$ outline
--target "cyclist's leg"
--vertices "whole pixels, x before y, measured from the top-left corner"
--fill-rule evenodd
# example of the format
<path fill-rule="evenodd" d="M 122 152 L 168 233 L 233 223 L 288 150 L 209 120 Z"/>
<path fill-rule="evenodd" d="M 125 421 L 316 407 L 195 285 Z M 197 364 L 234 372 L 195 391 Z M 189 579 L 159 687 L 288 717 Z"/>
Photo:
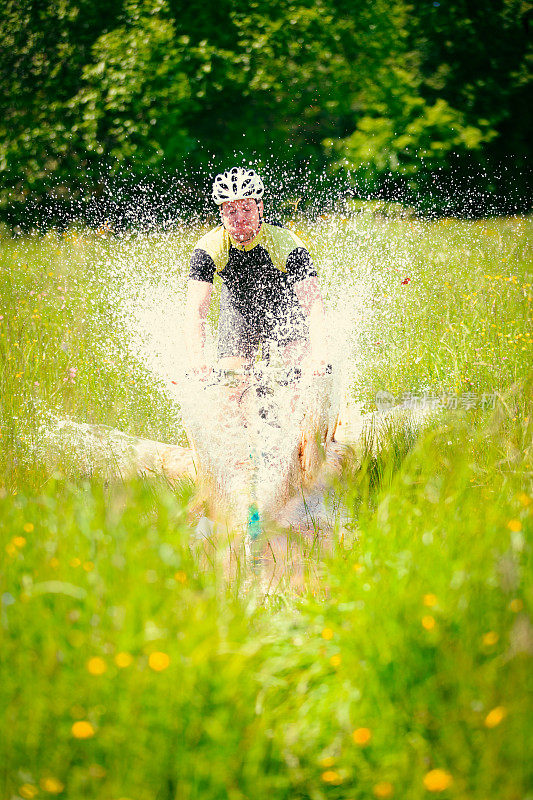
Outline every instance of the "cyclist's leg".
<path fill-rule="evenodd" d="M 308 384 L 306 397 L 302 398 L 296 389 L 292 405 L 294 412 L 302 399 L 305 403 L 305 415 L 301 425 L 301 434 L 298 453 L 298 461 L 300 469 L 300 478 L 306 483 L 312 482 L 317 474 L 325 457 L 325 448 L 327 439 L 329 399 L 324 391 L 315 392 L 316 387 Z M 285 337 L 278 342 L 278 350 L 284 364 L 288 367 L 301 367 L 310 353 L 309 335 L 307 327 L 295 313 L 291 320 L 292 325 L 284 329 Z"/>
<path fill-rule="evenodd" d="M 228 289 L 224 285 L 221 292 L 218 345 L 217 351 L 219 368 L 228 371 L 234 370 L 238 372 L 244 368 L 250 366 L 256 354 L 259 343 L 259 335 L 232 302 Z M 219 409 L 221 426 L 234 425 L 246 428 L 248 423 L 247 414 L 247 408 L 249 381 L 244 371 L 241 375 L 237 374 L 233 380 L 222 383 L 220 387 L 220 396 L 221 404 Z M 234 466 L 249 466 L 249 459 L 237 455 L 237 461 Z"/>
<path fill-rule="evenodd" d="M 238 370 L 247 366 L 251 366 L 257 354 L 261 336 L 260 326 L 245 318 L 231 301 L 229 293 L 224 287 L 221 297 L 219 324 L 218 365 L 224 370 Z M 248 436 L 238 437 L 247 446 L 238 449 L 236 460 L 233 461 L 233 469 L 245 478 L 244 493 L 248 503 L 247 520 L 247 545 L 254 549 L 253 541 L 260 535 L 261 527 L 256 498 L 255 473 L 257 466 L 252 443 L 256 436 L 251 428 Z M 245 372 L 241 376 L 237 375 L 230 386 L 224 388 L 225 405 L 223 425 L 228 416 L 239 426 L 247 429 L 250 418 L 250 401 L 252 400 L 250 378 Z M 236 459 L 234 449 L 232 458 Z"/>

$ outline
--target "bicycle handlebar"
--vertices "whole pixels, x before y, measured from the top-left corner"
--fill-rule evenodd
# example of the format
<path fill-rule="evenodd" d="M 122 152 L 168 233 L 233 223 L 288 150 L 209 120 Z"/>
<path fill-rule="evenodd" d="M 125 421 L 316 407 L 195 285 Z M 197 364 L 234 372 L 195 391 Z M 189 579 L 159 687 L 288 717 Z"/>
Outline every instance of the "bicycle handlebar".
<path fill-rule="evenodd" d="M 304 376 L 302 368 L 295 366 L 290 368 L 265 366 L 256 368 L 252 366 L 235 369 L 213 369 L 203 377 L 194 374 L 186 373 L 185 377 L 189 378 L 193 377 L 200 381 L 206 387 L 212 387 L 218 385 L 237 386 L 243 383 L 253 384 L 257 387 L 275 384 L 282 386 L 287 386 L 291 384 L 300 382 Z M 325 364 L 325 374 L 331 374 L 333 370 L 332 364 Z"/>
<path fill-rule="evenodd" d="M 233 370 L 223 370 L 225 369 L 214 370 L 211 374 L 214 380 L 207 383 L 207 385 L 238 383 L 242 381 L 260 385 L 275 383 L 281 386 L 287 386 L 293 383 L 298 383 L 303 378 L 303 371 L 300 367 L 280 368 L 263 367 L 257 368 L 252 367 Z M 331 374 L 333 368 L 331 364 L 327 364 L 325 368 L 325 374 Z"/>

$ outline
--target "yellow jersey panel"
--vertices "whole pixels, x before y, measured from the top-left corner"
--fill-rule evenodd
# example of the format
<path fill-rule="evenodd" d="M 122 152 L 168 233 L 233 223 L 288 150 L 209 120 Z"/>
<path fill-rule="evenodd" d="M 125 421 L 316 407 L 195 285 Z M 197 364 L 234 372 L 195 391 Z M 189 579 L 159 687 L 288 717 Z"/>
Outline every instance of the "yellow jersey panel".
<path fill-rule="evenodd" d="M 304 243 L 291 230 L 263 222 L 257 236 L 250 242 L 243 245 L 233 240 L 222 224 L 203 236 L 196 244 L 194 249 L 206 252 L 214 262 L 217 273 L 221 272 L 226 266 L 228 262 L 230 247 L 242 252 L 248 252 L 260 244 L 266 250 L 270 257 L 274 266 L 281 272 L 286 272 L 287 258 L 297 248 L 305 248 Z"/>

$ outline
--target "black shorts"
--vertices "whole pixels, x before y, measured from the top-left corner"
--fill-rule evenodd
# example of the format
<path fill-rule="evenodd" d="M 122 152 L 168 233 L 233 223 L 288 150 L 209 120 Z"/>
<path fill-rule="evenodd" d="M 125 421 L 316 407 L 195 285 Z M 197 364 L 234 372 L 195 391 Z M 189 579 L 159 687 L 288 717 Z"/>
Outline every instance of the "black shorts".
<path fill-rule="evenodd" d="M 231 296 L 227 288 L 223 286 L 221 290 L 217 355 L 219 359 L 225 357 L 243 357 L 247 359 L 252 359 L 256 356 L 260 343 L 263 347 L 262 358 L 268 357 L 268 350 L 271 343 L 281 346 L 297 341 L 307 342 L 309 333 L 304 314 L 300 306 L 289 308 L 283 316 L 275 316 L 266 312 L 258 319 L 249 319 L 242 314 L 232 301 Z"/>

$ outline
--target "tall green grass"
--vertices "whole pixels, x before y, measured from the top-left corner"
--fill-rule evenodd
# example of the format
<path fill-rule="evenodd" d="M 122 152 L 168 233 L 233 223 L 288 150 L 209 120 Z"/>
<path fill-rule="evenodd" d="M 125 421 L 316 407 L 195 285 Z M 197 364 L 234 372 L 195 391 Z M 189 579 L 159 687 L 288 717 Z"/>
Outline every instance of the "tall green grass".
<path fill-rule="evenodd" d="M 2 405 L 0 411 L 0 454 L 5 482 L 14 489 L 26 465 L 25 479 L 31 482 L 40 469 L 34 455 L 39 443 L 38 431 L 51 411 L 60 418 L 70 418 L 82 422 L 111 425 L 127 433 L 172 442 L 184 440 L 175 409 L 161 391 L 161 384 L 146 370 L 125 345 L 126 334 L 113 285 L 106 285 L 105 265 L 113 260 L 115 244 L 105 233 L 97 235 L 74 230 L 66 234 L 1 241 L 2 270 L 0 281 L 0 344 Z"/>
<path fill-rule="evenodd" d="M 11 799 L 39 797 L 150 800 L 157 798 L 300 798 L 304 799 L 429 798 L 524 800 L 533 796 L 533 777 L 528 750 L 531 728 L 533 436 L 531 361 L 531 279 L 528 257 L 530 220 L 425 223 L 332 219 L 303 230 L 318 262 L 335 242 L 369 264 L 375 305 L 369 329 L 361 331 L 368 358 L 354 391 L 371 407 L 376 392 L 498 392 L 495 410 L 474 407 L 439 413 L 416 435 L 394 426 L 376 448 L 368 439 L 358 462 L 347 466 L 336 487 L 350 516 L 347 526 L 336 531 L 329 550 L 315 555 L 314 578 L 299 595 L 285 587 L 270 598 L 238 579 L 228 583 L 216 558 L 209 568 L 194 542 L 187 511 L 190 488 L 171 489 L 164 481 L 109 481 L 81 475 L 75 464 L 43 465 L 31 449 L 42 409 L 171 441 L 179 436 L 173 411 L 157 383 L 126 354 L 119 324 L 110 324 L 106 302 L 90 277 L 95 249 L 103 246 L 93 235 L 2 242 L 2 458 L 0 472 L 1 715 L 0 796 Z M 63 310 L 60 289 L 67 281 L 73 290 Z M 107 338 L 112 332 L 116 356 L 110 368 Z M 79 369 L 73 384 L 67 376 L 71 365 Z"/>

